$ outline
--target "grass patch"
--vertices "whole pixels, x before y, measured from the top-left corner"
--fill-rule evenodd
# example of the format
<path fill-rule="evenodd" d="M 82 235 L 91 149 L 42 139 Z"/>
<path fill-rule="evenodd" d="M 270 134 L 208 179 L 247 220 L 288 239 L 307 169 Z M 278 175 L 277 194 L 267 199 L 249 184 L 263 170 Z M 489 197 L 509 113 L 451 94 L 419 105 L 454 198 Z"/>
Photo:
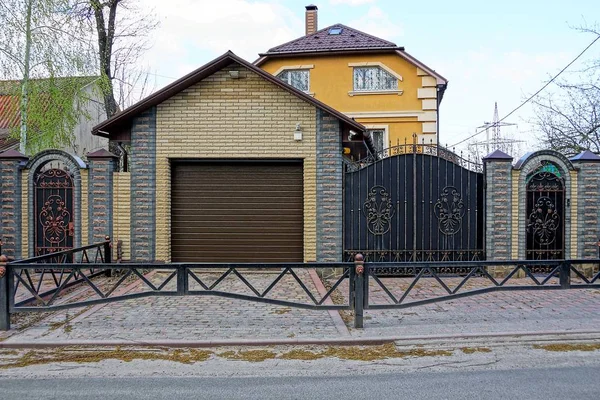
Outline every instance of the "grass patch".
<path fill-rule="evenodd" d="M 249 350 L 245 351 L 228 351 L 218 354 L 218 356 L 224 358 L 232 360 L 246 361 L 253 362 L 260 362 L 264 361 L 268 359 L 272 359 L 276 358 L 277 354 L 272 351 L 266 350 Z"/>
<path fill-rule="evenodd" d="M 538 345 L 536 344 L 532 346 L 534 349 L 538 349 L 555 352 L 583 351 L 593 351 L 600 350 L 600 343 L 588 344 L 562 344 L 559 343 L 555 344 Z"/>
<path fill-rule="evenodd" d="M 184 350 L 179 349 L 167 353 L 154 350 L 145 351 L 116 348 L 112 350 L 82 350 L 80 349 L 70 350 L 61 349 L 50 352 L 34 351 L 29 351 L 19 357 L 12 360 L 4 364 L 0 364 L 0 369 L 16 368 L 53 363 L 94 363 L 110 359 L 114 359 L 126 362 L 130 362 L 134 360 L 160 360 L 176 362 L 184 364 L 191 364 L 208 360 L 213 353 L 209 351 L 195 350 L 196 349 Z"/>
<path fill-rule="evenodd" d="M 472 354 L 477 352 L 484 353 L 490 353 L 492 350 L 488 348 L 484 347 L 478 347 L 472 348 L 468 347 L 464 347 L 459 349 L 466 354 Z"/>

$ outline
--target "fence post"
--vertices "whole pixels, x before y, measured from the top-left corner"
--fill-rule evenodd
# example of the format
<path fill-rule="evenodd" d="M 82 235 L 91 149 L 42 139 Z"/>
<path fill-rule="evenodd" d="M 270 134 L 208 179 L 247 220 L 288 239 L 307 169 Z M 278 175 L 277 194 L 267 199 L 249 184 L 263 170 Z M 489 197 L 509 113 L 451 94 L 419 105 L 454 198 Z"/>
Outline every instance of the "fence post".
<path fill-rule="evenodd" d="M 177 266 L 177 294 L 181 296 L 185 296 L 188 292 L 188 287 L 189 283 L 188 280 L 187 267 L 183 266 L 184 265 L 181 265 Z"/>
<path fill-rule="evenodd" d="M 363 328 L 364 300 L 364 258 L 362 254 L 356 254 L 354 259 L 355 261 L 355 280 L 354 303 L 354 328 Z"/>
<path fill-rule="evenodd" d="M 104 249 L 104 259 L 105 263 L 110 264 L 112 263 L 112 245 L 111 240 L 109 235 L 105 236 Z M 105 276 L 110 277 L 112 276 L 113 269 L 107 269 L 105 272 Z"/>
<path fill-rule="evenodd" d="M 8 331 L 10 328 L 10 318 L 9 303 L 10 305 L 9 281 L 8 276 L 10 267 L 7 267 L 7 257 L 3 255 L 0 258 L 0 331 Z"/>
<path fill-rule="evenodd" d="M 560 265 L 560 283 L 561 289 L 570 289 L 570 262 L 565 260 Z"/>

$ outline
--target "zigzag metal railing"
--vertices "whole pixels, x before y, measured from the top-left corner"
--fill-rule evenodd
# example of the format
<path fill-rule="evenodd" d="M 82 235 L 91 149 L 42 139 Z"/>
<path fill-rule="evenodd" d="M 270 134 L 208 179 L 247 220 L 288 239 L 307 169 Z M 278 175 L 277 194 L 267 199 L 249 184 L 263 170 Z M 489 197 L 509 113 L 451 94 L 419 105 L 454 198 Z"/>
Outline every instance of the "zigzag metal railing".
<path fill-rule="evenodd" d="M 111 263 L 111 243 L 108 237 L 106 241 L 78 248 L 56 252 L 21 260 L 11 262 L 8 276 L 13 295 L 12 304 L 18 307 L 35 302 L 44 302 L 44 299 L 50 298 L 53 302 L 62 292 L 80 283 L 89 282 L 92 278 L 102 275 L 110 275 L 111 269 L 98 268 L 98 264 Z M 26 290 L 25 294 L 17 302 L 14 297 L 22 288 Z M 45 280 L 48 276 L 51 280 Z"/>
<path fill-rule="evenodd" d="M 344 304 L 334 304 L 331 300 L 332 293 L 345 281 L 349 280 L 350 291 L 353 287 L 354 270 L 351 263 L 326 263 L 226 264 L 188 264 L 184 263 L 164 264 L 94 264 L 95 269 L 104 270 L 120 269 L 121 274 L 115 282 L 105 283 L 104 287 L 93 281 L 80 270 L 85 268 L 78 265 L 49 264 L 44 267 L 59 270 L 69 270 L 67 277 L 54 293 L 45 297 L 36 293 L 35 288 L 22 277 L 23 272 L 37 268 L 37 264 L 9 264 L 8 279 L 21 282 L 21 287 L 30 292 L 37 299 L 37 304 L 14 303 L 15 292 L 10 294 L 11 302 L 9 309 L 10 313 L 37 311 L 47 311 L 89 306 L 99 304 L 153 296 L 210 295 L 308 309 L 317 309 L 338 310 L 352 308 L 349 301 Z M 342 268 L 342 274 L 323 295 L 309 289 L 309 279 L 303 280 L 297 272 L 301 270 L 313 270 Z M 58 303 L 67 284 L 77 274 L 81 275 L 83 281 L 91 291 L 85 300 L 68 303 Z M 294 282 L 308 298 L 307 302 L 294 301 L 289 299 L 272 297 L 274 289 L 288 276 L 292 278 Z M 249 281 L 248 273 L 255 274 L 258 272 L 264 274 L 268 272 L 275 276 L 264 290 L 260 290 Z M 223 284 L 227 277 L 233 277 L 242 284 L 242 288 L 249 289 L 254 295 L 243 294 L 238 291 L 227 290 Z M 148 277 L 148 271 L 166 271 L 166 275 L 157 282 Z M 137 285 L 137 292 L 129 294 L 126 288 L 133 280 Z M 217 279 L 213 280 L 207 275 L 217 275 Z M 168 285 L 173 281 L 176 285 Z M 348 298 L 352 297 L 349 292 Z"/>
<path fill-rule="evenodd" d="M 403 267 L 411 268 L 416 272 L 414 277 L 397 279 L 377 276 L 376 269 L 390 267 L 398 267 L 398 264 L 387 263 L 367 264 L 365 270 L 364 278 L 366 282 L 364 287 L 368 288 L 370 280 L 385 293 L 388 302 L 384 304 L 369 301 L 364 305 L 366 309 L 406 308 L 496 291 L 539 290 L 548 290 L 582 288 L 600 288 L 600 272 L 596 271 L 589 278 L 576 267 L 584 265 L 593 265 L 592 271 L 600 265 L 600 260 L 560 260 L 528 261 L 512 260 L 504 261 L 414 263 L 402 263 Z M 437 284 L 442 294 L 407 302 L 409 296 L 414 295 L 418 282 L 427 281 Z M 462 276 L 453 275 L 449 276 L 443 273 L 451 266 L 469 272 Z M 509 268 L 504 271 L 502 279 L 493 277 L 489 270 L 499 267 Z M 399 282 L 411 283 L 405 289 L 395 292 L 389 286 Z M 469 290 L 465 290 L 467 282 L 479 280 L 484 282 L 477 282 L 480 288 Z M 534 272 L 535 268 L 542 266 L 548 268 L 550 272 Z M 514 281 L 521 270 L 524 276 L 519 282 Z M 449 280 L 453 280 L 455 285 L 450 284 Z"/>

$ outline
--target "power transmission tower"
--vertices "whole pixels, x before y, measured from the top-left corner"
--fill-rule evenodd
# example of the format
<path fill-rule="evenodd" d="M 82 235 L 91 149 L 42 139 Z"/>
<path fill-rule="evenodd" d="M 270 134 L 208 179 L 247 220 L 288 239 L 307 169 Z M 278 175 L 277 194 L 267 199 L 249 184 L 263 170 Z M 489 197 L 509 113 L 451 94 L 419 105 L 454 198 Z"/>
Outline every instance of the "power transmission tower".
<path fill-rule="evenodd" d="M 493 151 L 498 149 L 508 153 L 510 149 L 514 148 L 517 143 L 522 143 L 525 141 L 502 137 L 501 128 L 511 126 L 517 126 L 517 124 L 505 122 L 500 122 L 499 119 L 498 106 L 496 101 L 495 104 L 493 122 L 486 122 L 481 126 L 477 127 L 477 130 L 485 130 L 486 136 L 486 140 L 472 143 L 469 146 L 472 153 L 475 153 L 475 158 L 480 159 L 480 150 L 485 150 L 485 155 L 489 154 Z"/>

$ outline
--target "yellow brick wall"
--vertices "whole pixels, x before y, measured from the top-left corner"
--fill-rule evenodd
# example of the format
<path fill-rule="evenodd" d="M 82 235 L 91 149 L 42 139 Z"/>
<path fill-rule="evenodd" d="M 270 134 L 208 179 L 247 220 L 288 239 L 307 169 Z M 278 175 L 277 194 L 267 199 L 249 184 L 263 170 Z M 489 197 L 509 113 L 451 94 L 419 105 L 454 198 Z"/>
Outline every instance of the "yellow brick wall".
<path fill-rule="evenodd" d="M 113 237 L 114 257 L 117 258 L 116 249 L 116 244 L 119 239 L 123 242 L 123 260 L 130 260 L 131 214 L 130 210 L 131 204 L 131 194 L 130 187 L 131 177 L 129 172 L 115 172 L 113 175 Z"/>
<path fill-rule="evenodd" d="M 304 160 L 304 261 L 316 260 L 316 111 L 315 107 L 278 87 L 239 65 L 233 64 L 169 99 L 157 107 L 156 212 L 156 259 L 170 261 L 170 168 L 169 159 L 186 158 L 213 158 L 220 159 L 261 158 L 274 159 L 291 158 Z M 301 124 L 304 139 L 299 142 L 294 141 L 293 134 L 297 123 Z M 231 79 L 229 70 L 240 70 L 240 79 Z"/>
<path fill-rule="evenodd" d="M 21 221 L 22 221 L 21 233 L 22 241 L 22 258 L 28 258 L 29 234 L 29 221 L 28 217 L 29 203 L 29 181 L 28 176 L 29 170 L 25 169 L 21 171 L 21 192 L 22 206 L 21 211 L 22 217 Z"/>
<path fill-rule="evenodd" d="M 570 171 L 571 187 L 570 205 L 571 219 L 571 226 L 570 247 L 571 245 L 570 258 L 575 259 L 579 258 L 577 253 L 578 223 L 577 209 L 578 205 L 578 192 L 577 171 Z"/>
<path fill-rule="evenodd" d="M 519 186 L 520 170 L 512 170 L 512 201 L 511 240 L 511 257 L 514 261 L 514 259 L 519 259 L 519 211 Z"/>
<path fill-rule="evenodd" d="M 83 247 L 89 244 L 88 240 L 89 236 L 89 225 L 88 210 L 89 206 L 88 201 L 88 169 L 80 169 L 81 179 L 81 243 Z"/>

